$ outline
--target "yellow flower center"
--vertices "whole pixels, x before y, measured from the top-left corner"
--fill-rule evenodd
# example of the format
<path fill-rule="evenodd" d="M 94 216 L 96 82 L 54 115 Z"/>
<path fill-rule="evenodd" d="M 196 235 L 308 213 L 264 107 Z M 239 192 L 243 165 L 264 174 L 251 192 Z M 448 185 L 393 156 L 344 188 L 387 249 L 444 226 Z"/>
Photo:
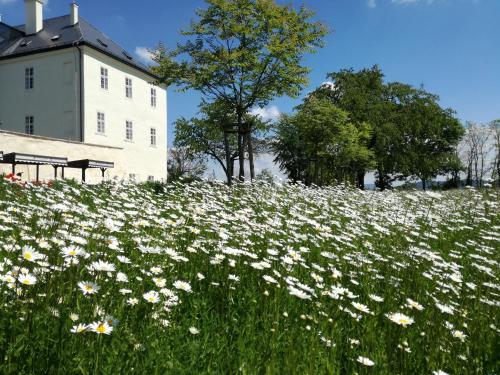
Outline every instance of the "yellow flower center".
<path fill-rule="evenodd" d="M 93 289 L 94 288 L 90 285 L 85 285 L 85 290 L 88 291 L 92 291 Z"/>
<path fill-rule="evenodd" d="M 30 281 L 27 279 L 26 279 L 21 282 L 25 285 L 30 285 Z"/>
<path fill-rule="evenodd" d="M 75 250 L 71 250 L 69 253 L 69 255 L 74 256 L 76 255 L 76 251 Z"/>
<path fill-rule="evenodd" d="M 27 251 L 24 255 L 24 258 L 27 260 L 31 260 L 32 258 L 32 254 L 28 252 Z"/>
<path fill-rule="evenodd" d="M 105 333 L 106 331 L 106 327 L 102 324 L 100 324 L 96 329 L 97 332 L 101 333 Z"/>

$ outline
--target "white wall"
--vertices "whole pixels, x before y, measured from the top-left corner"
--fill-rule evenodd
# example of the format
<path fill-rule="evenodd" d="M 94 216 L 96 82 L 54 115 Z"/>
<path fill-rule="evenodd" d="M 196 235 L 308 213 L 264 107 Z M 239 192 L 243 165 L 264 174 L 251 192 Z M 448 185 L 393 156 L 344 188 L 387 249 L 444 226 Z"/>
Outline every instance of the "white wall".
<path fill-rule="evenodd" d="M 83 88 L 84 92 L 83 119 L 83 137 L 85 143 L 122 148 L 124 155 L 120 160 L 114 160 L 112 154 L 102 154 L 99 160 L 112 161 L 125 165 L 118 165 L 118 169 L 134 175 L 139 182 L 152 176 L 157 180 L 166 179 L 167 171 L 167 107 L 166 89 L 156 86 L 157 98 L 157 107 L 151 107 L 151 77 L 129 66 L 88 47 L 83 47 Z M 34 116 L 34 135 L 74 141 L 80 141 L 79 104 L 80 104 L 79 69 L 80 58 L 76 48 L 67 49 L 0 61 L 0 130 L 4 130 L 25 133 L 25 116 Z M 24 150 L 25 141 L 16 143 L 16 148 L 3 146 L 0 138 L 0 150 L 52 155 L 43 143 L 33 149 L 30 142 L 30 151 Z M 25 90 L 25 71 L 27 67 L 34 67 L 34 89 Z M 106 130 L 104 135 L 97 134 L 97 112 L 102 112 L 106 115 L 105 124 Z M 108 90 L 101 89 L 100 81 L 101 66 L 108 68 Z M 133 83 L 133 99 L 125 98 L 125 77 L 131 78 Z M 127 120 L 133 122 L 133 141 L 126 141 L 125 136 L 125 124 Z M 157 133 L 156 148 L 150 145 L 150 127 L 155 128 Z M 72 149 L 64 147 L 54 156 L 68 156 L 70 160 L 77 160 L 67 153 Z M 83 154 L 81 158 L 92 158 Z"/>
<path fill-rule="evenodd" d="M 108 170 L 105 175 L 106 179 L 117 177 L 121 179 L 128 179 L 129 172 L 127 160 L 127 156 L 121 148 L 109 147 L 82 143 L 78 142 L 58 140 L 39 136 L 30 136 L 22 134 L 4 131 L 0 131 L 0 150 L 5 154 L 13 152 L 59 157 L 67 157 L 69 161 L 84 159 L 91 159 L 109 161 L 115 162 L 115 168 Z M 36 166 L 17 165 L 15 173 L 22 172 L 22 181 L 34 181 L 36 177 Z M 88 169 L 86 173 L 86 178 L 87 182 L 94 183 L 102 181 L 101 171 L 97 169 Z M 54 168 L 51 166 L 40 166 L 40 180 L 50 180 L 54 179 Z M 65 168 L 65 178 L 70 178 L 81 179 L 81 170 Z M 0 164 L 0 173 L 11 173 L 11 164 Z M 59 168 L 59 178 L 61 175 L 61 169 Z"/>
<path fill-rule="evenodd" d="M 146 180 L 148 176 L 153 176 L 157 180 L 166 178 L 167 142 L 167 105 L 166 90 L 160 87 L 156 87 L 149 83 L 154 80 L 149 76 L 131 67 L 93 49 L 84 46 L 84 116 L 85 120 L 84 137 L 86 143 L 98 144 L 123 148 L 128 157 L 128 161 L 130 172 L 136 175 L 138 180 Z M 97 112 L 105 113 L 105 134 L 98 134 L 97 129 Z M 108 90 L 101 89 L 101 67 L 108 69 Z M 133 141 L 126 141 L 126 121 L 133 121 Z M 125 77 L 131 78 L 133 94 L 131 99 L 126 97 L 125 90 Z M 150 127 L 156 128 L 157 138 L 155 148 L 150 143 Z M 151 107 L 151 95 L 150 91 L 154 86 L 157 94 L 157 107 Z"/>
<path fill-rule="evenodd" d="M 77 77 L 79 60 L 76 48 L 32 55 L 0 61 L 0 129 L 15 131 L 25 133 L 25 116 L 34 116 L 34 134 L 72 140 L 79 140 L 80 136 L 78 119 L 79 89 Z M 34 89 L 25 90 L 25 71 L 27 67 L 34 67 Z"/>

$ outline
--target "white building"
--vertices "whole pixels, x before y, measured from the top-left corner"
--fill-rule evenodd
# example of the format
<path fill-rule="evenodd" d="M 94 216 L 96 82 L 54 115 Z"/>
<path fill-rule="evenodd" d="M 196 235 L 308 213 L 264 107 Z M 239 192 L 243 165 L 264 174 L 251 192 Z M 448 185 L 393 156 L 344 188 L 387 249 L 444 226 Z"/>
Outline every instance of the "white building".
<path fill-rule="evenodd" d="M 70 160 L 90 159 L 114 162 L 116 166 L 106 172 L 106 177 L 133 178 L 139 181 L 150 179 L 161 180 L 166 178 L 167 136 L 166 89 L 152 84 L 157 79 L 148 68 L 78 15 L 78 5 L 71 3 L 69 15 L 44 20 L 42 0 L 25 0 L 25 25 L 13 26 L 0 22 L 0 151 L 61 157 L 66 157 Z M 23 179 L 28 180 L 34 179 L 34 166 L 19 166 L 15 172 L 23 172 Z M 50 166 L 43 166 L 40 171 L 42 178 L 54 178 L 54 172 Z M 88 173 L 88 180 L 99 181 L 101 173 L 97 170 Z M 81 172 L 77 170 L 66 169 L 65 176 L 78 178 Z M 0 164 L 0 173 L 10 171 L 10 165 Z"/>

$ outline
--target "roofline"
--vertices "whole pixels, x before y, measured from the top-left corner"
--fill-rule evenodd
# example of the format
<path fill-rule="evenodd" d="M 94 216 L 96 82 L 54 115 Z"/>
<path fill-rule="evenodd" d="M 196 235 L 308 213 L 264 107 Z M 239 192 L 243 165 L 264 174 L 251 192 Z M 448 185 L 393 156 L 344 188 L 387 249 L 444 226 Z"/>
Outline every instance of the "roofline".
<path fill-rule="evenodd" d="M 125 64 L 157 80 L 161 79 L 150 71 L 142 68 L 124 59 L 119 58 L 113 54 L 85 41 L 80 41 L 76 43 L 66 44 L 56 46 L 52 46 L 35 50 L 28 51 L 5 56 L 0 56 L 0 61 L 31 55 L 53 51 L 65 49 L 72 48 L 76 46 L 87 46 L 112 58 L 115 60 Z"/>

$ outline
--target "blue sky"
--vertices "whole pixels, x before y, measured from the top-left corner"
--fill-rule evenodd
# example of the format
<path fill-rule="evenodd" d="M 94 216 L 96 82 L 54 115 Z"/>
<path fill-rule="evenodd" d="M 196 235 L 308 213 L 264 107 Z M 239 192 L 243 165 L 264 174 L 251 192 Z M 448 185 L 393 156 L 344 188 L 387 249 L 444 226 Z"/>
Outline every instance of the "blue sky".
<path fill-rule="evenodd" d="M 357 69 L 379 64 L 389 81 L 399 81 L 416 85 L 423 84 L 426 89 L 440 96 L 442 105 L 456 109 L 459 119 L 486 122 L 500 117 L 500 0 L 309 0 L 293 1 L 294 5 L 304 4 L 317 13 L 317 18 L 330 26 L 335 31 L 326 38 L 326 47 L 316 54 L 307 56 L 305 64 L 311 68 L 310 86 L 304 89 L 304 94 L 325 81 L 326 73 L 349 67 Z M 140 2 L 133 0 L 80 0 L 80 14 L 126 49 L 140 54 L 141 47 L 154 47 L 161 41 L 171 46 L 180 40 L 178 30 L 187 26 L 194 15 L 195 9 L 205 6 L 203 0 L 144 0 Z M 179 116 L 190 117 L 196 114 L 199 98 L 196 93 L 178 93 L 169 88 L 169 125 Z M 24 23 L 23 0 L 0 0 L 0 12 L 3 16 L 3 21 L 12 25 Z M 45 17 L 49 18 L 69 13 L 69 0 L 49 0 L 45 8 Z M 301 99 L 279 98 L 265 111 L 270 117 L 279 112 L 289 112 Z"/>

